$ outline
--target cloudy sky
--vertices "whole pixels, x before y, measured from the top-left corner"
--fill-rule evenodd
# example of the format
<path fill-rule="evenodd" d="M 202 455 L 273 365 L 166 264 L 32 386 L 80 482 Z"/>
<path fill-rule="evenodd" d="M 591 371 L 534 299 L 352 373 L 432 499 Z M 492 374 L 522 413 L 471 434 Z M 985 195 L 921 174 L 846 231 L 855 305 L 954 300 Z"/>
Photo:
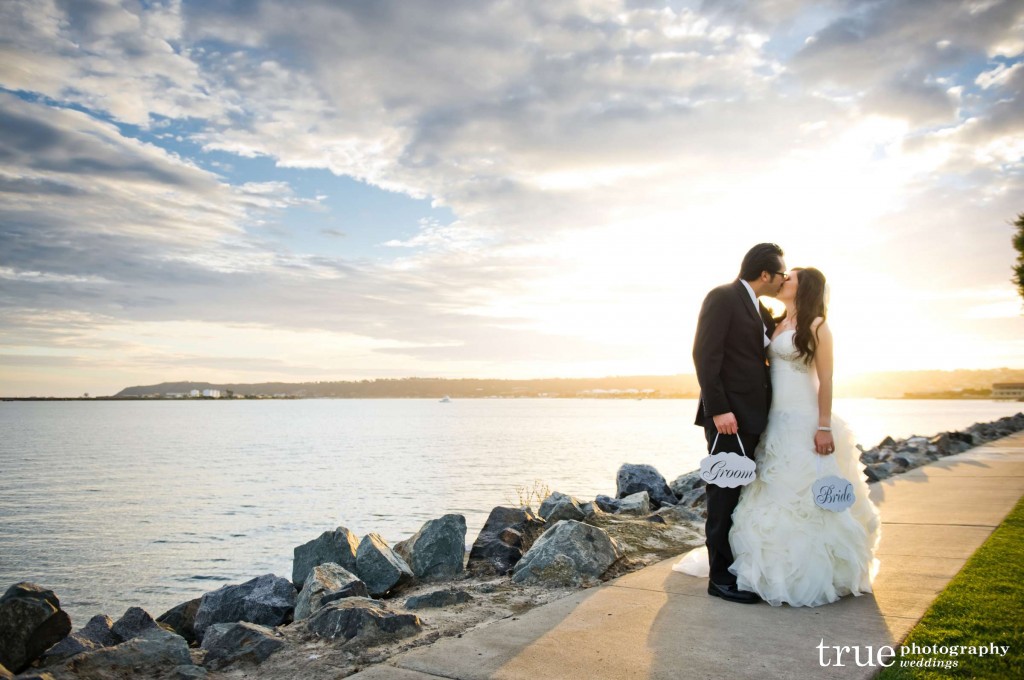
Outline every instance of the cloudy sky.
<path fill-rule="evenodd" d="M 1024 4 L 1012 0 L 871 2 L 582 0 L 370 2 L 9 0 L 0 4 L 0 396 L 111 394 L 128 385 L 180 380 L 253 382 L 410 376 L 542 377 L 692 373 L 690 350 L 699 302 L 710 287 L 733 279 L 745 249 L 761 240 L 781 243 L 789 266 L 817 265 L 830 279 L 839 376 L 872 369 L 1024 367 L 1024 319 L 1011 282 L 1011 222 L 1024 208 Z"/>

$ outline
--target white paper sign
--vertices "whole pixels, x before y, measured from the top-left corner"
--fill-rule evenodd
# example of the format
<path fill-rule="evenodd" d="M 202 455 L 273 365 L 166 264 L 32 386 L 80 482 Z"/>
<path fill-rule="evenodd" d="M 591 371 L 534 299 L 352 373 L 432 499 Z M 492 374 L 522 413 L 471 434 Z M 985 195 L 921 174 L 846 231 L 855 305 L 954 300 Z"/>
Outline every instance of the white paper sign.
<path fill-rule="evenodd" d="M 853 505 L 855 496 L 852 483 L 841 477 L 834 475 L 818 478 L 812 485 L 812 492 L 816 505 L 830 511 L 839 512 Z"/>
<path fill-rule="evenodd" d="M 756 465 L 754 461 L 743 454 L 732 452 L 720 452 L 704 457 L 700 463 L 701 477 L 706 483 L 724 487 L 733 488 L 751 483 L 756 477 Z M 712 445 L 712 452 L 717 447 L 718 435 Z M 743 449 L 742 441 L 740 442 L 741 452 Z"/>
<path fill-rule="evenodd" d="M 743 455 L 733 452 L 724 452 L 707 456 L 701 460 L 700 466 L 702 479 L 709 484 L 732 488 L 748 484 L 755 479 L 755 462 Z"/>

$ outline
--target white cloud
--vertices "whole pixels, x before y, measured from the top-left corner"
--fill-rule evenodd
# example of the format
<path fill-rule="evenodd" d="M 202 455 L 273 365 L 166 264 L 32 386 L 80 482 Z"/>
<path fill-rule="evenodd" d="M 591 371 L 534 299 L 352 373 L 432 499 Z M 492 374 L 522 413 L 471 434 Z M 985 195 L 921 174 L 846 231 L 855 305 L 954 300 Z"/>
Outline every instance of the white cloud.
<path fill-rule="evenodd" d="M 975 83 L 983 89 L 989 89 L 993 87 L 1001 87 L 1007 84 L 1022 67 L 1024 67 L 1024 62 L 1019 62 L 1009 66 L 1005 63 L 999 63 L 993 69 L 983 72 L 976 77 Z"/>
<path fill-rule="evenodd" d="M 180 0 L 149 3 L 145 6 L 108 0 L 64 3 L 53 0 L 32 0 L 28 2 L 4 2 L 0 8 L 0 34 L 4 48 L 0 49 L 0 84 L 9 89 L 37 92 L 59 101 L 73 102 L 108 113 L 121 121 L 147 126 L 153 114 L 174 118 L 222 115 L 226 110 L 210 95 L 197 63 L 191 59 L 188 50 L 175 49 L 174 45 L 183 42 L 183 25 Z"/>

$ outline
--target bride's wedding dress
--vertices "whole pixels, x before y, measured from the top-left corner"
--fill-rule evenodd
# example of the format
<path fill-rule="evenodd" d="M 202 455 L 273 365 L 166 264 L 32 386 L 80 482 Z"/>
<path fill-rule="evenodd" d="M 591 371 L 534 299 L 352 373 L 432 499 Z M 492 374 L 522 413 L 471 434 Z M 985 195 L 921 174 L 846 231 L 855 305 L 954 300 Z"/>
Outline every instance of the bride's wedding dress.
<path fill-rule="evenodd" d="M 794 346 L 792 329 L 775 336 L 768 348 L 773 392 L 768 424 L 756 451 L 757 478 L 743 489 L 734 514 L 730 542 L 735 561 L 728 570 L 736 575 L 738 588 L 755 592 L 770 605 L 815 606 L 835 601 L 844 595 L 868 593 L 879 566 L 874 554 L 880 537 L 880 517 L 877 509 L 870 500 L 853 434 L 841 419 L 833 415 L 832 423 L 835 453 L 821 457 L 815 452 L 813 440 L 818 426 L 817 381 L 813 366 L 803 362 Z M 810 489 L 816 478 L 834 474 L 851 481 L 856 499 L 851 507 L 838 513 L 816 506 Z M 672 569 L 697 576 L 708 576 L 707 550 L 705 546 L 686 554 Z"/>

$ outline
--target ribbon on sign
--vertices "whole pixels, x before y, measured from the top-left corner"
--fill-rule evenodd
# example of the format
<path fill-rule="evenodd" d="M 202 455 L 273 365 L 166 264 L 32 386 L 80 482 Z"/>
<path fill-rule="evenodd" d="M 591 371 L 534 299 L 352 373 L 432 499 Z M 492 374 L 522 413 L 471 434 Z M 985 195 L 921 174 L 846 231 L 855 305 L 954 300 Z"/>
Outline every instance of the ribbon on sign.
<path fill-rule="evenodd" d="M 822 476 L 822 456 L 816 453 L 816 473 L 818 478 L 812 485 L 812 495 L 817 506 L 829 511 L 840 512 L 852 506 L 855 500 L 855 496 L 852 483 L 848 480 L 836 474 Z"/>
<path fill-rule="evenodd" d="M 742 442 L 737 433 L 736 437 L 742 454 L 734 452 L 724 452 L 714 453 L 718 443 L 719 435 L 717 433 L 709 454 L 700 461 L 700 477 L 708 484 L 712 484 L 722 487 L 733 488 L 746 485 L 754 480 L 756 467 L 755 462 L 746 456 Z"/>

